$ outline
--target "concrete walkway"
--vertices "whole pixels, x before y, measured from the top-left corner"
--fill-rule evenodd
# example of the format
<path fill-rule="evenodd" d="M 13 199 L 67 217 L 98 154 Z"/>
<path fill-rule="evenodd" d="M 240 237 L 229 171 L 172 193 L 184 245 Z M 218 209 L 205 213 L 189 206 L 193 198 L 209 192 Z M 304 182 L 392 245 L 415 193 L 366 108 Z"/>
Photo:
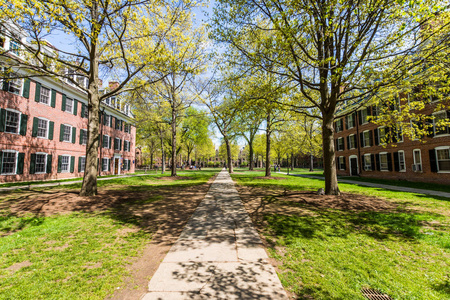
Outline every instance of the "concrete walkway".
<path fill-rule="evenodd" d="M 272 265 L 268 262 L 268 258 L 258 234 L 253 227 L 250 219 L 242 204 L 238 193 L 227 171 L 223 170 L 216 179 L 202 202 L 189 220 L 180 237 L 170 250 L 149 283 L 149 291 L 142 299 L 147 300 L 159 299 L 164 300 L 189 299 L 288 299 Z"/>
<path fill-rule="evenodd" d="M 380 184 L 367 182 L 357 181 L 345 179 L 338 179 L 338 182 L 345 183 L 354 184 L 364 186 L 379 188 L 398 191 L 429 195 L 450 198 L 450 192 L 445 192 L 430 190 L 412 188 L 389 185 Z M 310 175 L 296 174 L 290 174 L 290 176 L 293 176 L 309 178 L 324 180 L 324 178 L 319 176 Z M 278 173 L 284 174 L 288 174 L 280 172 Z M 449 189 L 450 191 L 450 186 Z"/>
<path fill-rule="evenodd" d="M 40 184 L 30 184 L 26 185 L 14 186 L 0 188 L 0 192 L 4 192 L 9 191 L 20 189 L 25 190 L 29 190 L 33 188 L 50 187 L 57 186 L 74 184 L 78 183 L 82 183 L 82 180 L 72 180 L 70 181 L 52 182 Z M 141 176 L 145 176 L 150 174 L 138 174 L 136 175 L 122 175 L 110 177 L 101 178 L 97 178 L 97 181 L 102 181 L 123 178 Z"/>

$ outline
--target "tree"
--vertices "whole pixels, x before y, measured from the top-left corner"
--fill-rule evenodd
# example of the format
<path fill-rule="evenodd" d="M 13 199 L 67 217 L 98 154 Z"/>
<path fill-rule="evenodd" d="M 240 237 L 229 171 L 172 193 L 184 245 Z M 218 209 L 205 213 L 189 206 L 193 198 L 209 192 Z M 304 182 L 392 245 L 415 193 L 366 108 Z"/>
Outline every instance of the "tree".
<path fill-rule="evenodd" d="M 80 195 L 90 196 L 97 194 L 97 181 L 99 133 L 99 110 L 101 101 L 117 94 L 125 89 L 134 76 L 140 73 L 148 63 L 156 64 L 162 53 L 162 42 L 176 20 L 183 14 L 183 10 L 191 6 L 190 2 L 156 2 L 133 0 L 99 0 L 85 1 L 67 0 L 61 1 L 49 0 L 9 1 L 5 8 L 0 11 L 0 19 L 5 20 L 5 24 L 15 24 L 28 34 L 29 42 L 17 39 L 13 32 L 6 30 L 5 33 L 14 39 L 20 45 L 21 51 L 19 58 L 2 49 L 0 55 L 5 66 L 15 70 L 24 70 L 34 76 L 48 76 L 69 82 L 76 86 L 87 94 L 89 115 L 88 124 L 88 139 L 86 147 L 86 165 Z M 73 52 L 57 51 L 47 45 L 46 36 L 58 32 L 76 45 Z M 120 81 L 119 85 L 103 94 L 99 92 L 101 70 L 110 75 L 114 74 Z M 87 79 L 87 85 L 82 81 L 77 81 L 75 76 Z M 168 13 L 162 15 L 163 10 Z"/>
<path fill-rule="evenodd" d="M 208 143 L 209 129 L 209 120 L 205 113 L 193 107 L 191 107 L 186 110 L 186 115 L 182 123 L 182 136 L 181 140 L 184 146 L 187 153 L 187 163 L 191 165 L 191 154 L 193 150 L 197 147 L 201 147 Z"/>
<path fill-rule="evenodd" d="M 348 103 L 358 103 L 357 107 L 365 104 L 366 100 L 375 95 L 381 87 L 390 86 L 401 78 L 404 70 L 421 63 L 405 59 L 428 40 L 429 34 L 419 34 L 421 28 L 428 22 L 435 12 L 441 9 L 436 1 L 428 0 L 409 1 L 385 0 L 378 1 L 326 0 L 320 1 L 306 0 L 301 2 L 273 0 L 265 1 L 256 0 L 244 1 L 219 0 L 212 23 L 214 37 L 218 42 L 225 43 L 238 50 L 248 64 L 284 78 L 296 89 L 298 103 L 292 106 L 295 110 L 307 115 L 321 119 L 322 125 L 325 184 L 325 194 L 339 194 L 336 171 L 333 129 L 334 117 L 339 104 Z M 309 112 L 313 107 L 317 109 L 318 115 Z"/>

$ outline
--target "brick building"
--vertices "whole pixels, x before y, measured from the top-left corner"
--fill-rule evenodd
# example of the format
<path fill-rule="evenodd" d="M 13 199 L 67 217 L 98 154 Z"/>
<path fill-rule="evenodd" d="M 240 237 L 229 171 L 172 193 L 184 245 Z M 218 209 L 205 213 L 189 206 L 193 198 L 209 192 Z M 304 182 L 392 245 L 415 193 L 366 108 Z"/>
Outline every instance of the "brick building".
<path fill-rule="evenodd" d="M 0 77 L 0 182 L 58 179 L 76 177 L 82 177 L 84 172 L 88 122 L 87 95 L 69 81 L 65 81 L 43 77 L 33 77 L 16 71 L 16 76 Z M 99 150 L 99 174 L 104 175 L 134 172 L 135 148 L 135 139 L 136 131 L 129 105 L 120 102 L 119 97 L 112 97 L 105 100 L 101 107 L 101 123 L 100 128 L 101 136 Z M 15 51 L 19 49 L 17 43 L 5 36 L 0 36 L 0 50 L 6 50 L 11 55 L 19 55 Z M 79 83 L 87 84 L 86 78 L 72 73 L 72 79 Z M 53 46 L 49 45 L 47 51 L 54 51 Z M 17 79 L 23 76 L 27 79 Z"/>
<path fill-rule="evenodd" d="M 400 132 L 394 131 L 392 142 L 387 145 L 383 144 L 384 138 L 390 129 L 383 126 L 378 126 L 368 121 L 368 116 L 376 115 L 377 111 L 376 106 L 365 107 L 345 116 L 346 112 L 342 111 L 337 117 L 335 123 L 335 152 L 338 175 L 349 176 L 354 176 L 438 183 L 443 184 L 450 184 L 450 131 L 449 127 L 441 129 L 435 126 L 436 120 L 450 117 L 450 111 L 444 111 L 434 112 L 437 102 L 430 102 L 422 112 L 427 115 L 434 115 L 433 127 L 428 130 L 428 135 L 418 140 L 411 140 L 403 136 Z M 407 101 L 404 97 L 402 101 Z"/>

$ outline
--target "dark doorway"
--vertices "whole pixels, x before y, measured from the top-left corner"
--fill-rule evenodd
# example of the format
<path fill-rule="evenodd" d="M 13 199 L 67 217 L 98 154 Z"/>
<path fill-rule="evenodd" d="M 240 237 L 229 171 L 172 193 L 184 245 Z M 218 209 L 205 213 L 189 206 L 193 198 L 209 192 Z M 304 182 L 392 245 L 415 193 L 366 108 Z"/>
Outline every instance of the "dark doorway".
<path fill-rule="evenodd" d="M 358 174 L 357 158 L 350 158 L 350 163 L 351 167 L 350 170 L 351 174 L 349 175 L 353 176 L 357 176 Z"/>

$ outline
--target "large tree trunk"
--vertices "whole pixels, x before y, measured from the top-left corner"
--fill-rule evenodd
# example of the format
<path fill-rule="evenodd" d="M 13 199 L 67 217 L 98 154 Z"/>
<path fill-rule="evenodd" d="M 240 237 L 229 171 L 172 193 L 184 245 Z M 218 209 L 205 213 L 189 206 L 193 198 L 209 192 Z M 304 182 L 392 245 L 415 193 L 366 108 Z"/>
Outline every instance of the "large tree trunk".
<path fill-rule="evenodd" d="M 335 154 L 333 133 L 334 133 L 333 125 L 334 119 L 334 113 L 324 113 L 322 126 L 323 144 L 324 171 L 325 179 L 325 194 L 330 195 L 339 195 L 340 193 L 338 186 L 336 167 Z"/>
<path fill-rule="evenodd" d="M 98 47 L 93 41 L 91 44 L 90 61 L 90 68 L 91 76 L 89 76 L 88 110 L 88 138 L 86 148 L 86 155 L 85 170 L 80 195 L 83 196 L 92 196 L 97 194 L 98 157 L 99 135 L 99 114 L 100 102 L 98 89 L 99 83 L 98 73 L 99 69 Z M 93 8 L 93 13 L 97 13 L 95 8 Z"/>
<path fill-rule="evenodd" d="M 165 166 L 166 162 L 165 161 L 165 157 L 164 142 L 162 136 L 162 132 L 160 132 L 161 134 L 160 140 L 161 144 L 161 174 L 164 174 L 165 170 Z"/>
<path fill-rule="evenodd" d="M 171 176 L 177 176 L 177 172 L 176 168 L 177 166 L 176 164 L 177 160 L 176 155 L 177 157 L 176 148 L 177 137 L 176 128 L 176 112 L 174 107 L 172 107 L 172 122 L 171 126 L 172 132 L 172 161 L 171 172 Z"/>
<path fill-rule="evenodd" d="M 231 153 L 231 148 L 229 140 L 226 138 L 225 137 L 227 152 L 227 162 L 229 173 L 233 173 L 233 167 Z"/>
<path fill-rule="evenodd" d="M 295 154 L 291 153 L 291 170 L 294 170 L 294 155 Z"/>
<path fill-rule="evenodd" d="M 311 152 L 310 157 L 310 170 L 311 172 L 314 171 L 313 162 L 313 155 Z"/>
<path fill-rule="evenodd" d="M 271 132 L 270 119 L 270 112 L 267 116 L 266 136 L 266 157 L 265 172 L 265 176 L 271 176 L 270 156 L 271 145 L 270 136 Z"/>
<path fill-rule="evenodd" d="M 249 143 L 249 170 L 253 170 L 254 168 L 253 163 L 254 165 L 253 158 L 253 147 L 252 143 Z"/>

